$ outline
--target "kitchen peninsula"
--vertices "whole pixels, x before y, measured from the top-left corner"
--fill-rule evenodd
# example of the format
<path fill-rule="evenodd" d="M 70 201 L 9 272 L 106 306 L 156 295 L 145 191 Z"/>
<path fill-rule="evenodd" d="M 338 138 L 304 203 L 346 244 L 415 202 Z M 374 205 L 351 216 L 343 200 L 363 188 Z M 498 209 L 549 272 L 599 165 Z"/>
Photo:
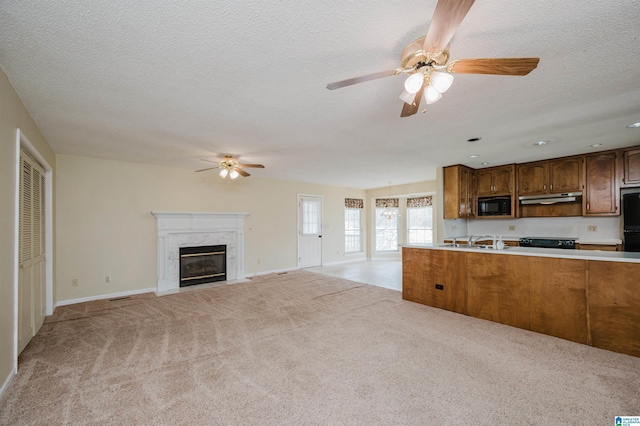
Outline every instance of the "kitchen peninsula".
<path fill-rule="evenodd" d="M 568 340 L 634 356 L 640 356 L 640 257 L 640 253 L 592 251 L 512 247 L 502 250 L 462 246 L 429 246 L 407 245 L 402 249 L 403 275 L 403 299 Z"/>

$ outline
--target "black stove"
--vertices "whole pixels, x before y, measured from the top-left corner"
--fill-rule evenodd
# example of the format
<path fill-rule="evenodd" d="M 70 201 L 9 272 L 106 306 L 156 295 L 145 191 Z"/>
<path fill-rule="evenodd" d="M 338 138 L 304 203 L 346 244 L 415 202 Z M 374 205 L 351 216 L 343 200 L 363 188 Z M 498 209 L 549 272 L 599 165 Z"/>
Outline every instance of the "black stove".
<path fill-rule="evenodd" d="M 575 249 L 576 238 L 560 238 L 538 237 L 525 237 L 519 239 L 519 245 L 522 247 L 529 247 L 550 248 L 571 249 Z"/>

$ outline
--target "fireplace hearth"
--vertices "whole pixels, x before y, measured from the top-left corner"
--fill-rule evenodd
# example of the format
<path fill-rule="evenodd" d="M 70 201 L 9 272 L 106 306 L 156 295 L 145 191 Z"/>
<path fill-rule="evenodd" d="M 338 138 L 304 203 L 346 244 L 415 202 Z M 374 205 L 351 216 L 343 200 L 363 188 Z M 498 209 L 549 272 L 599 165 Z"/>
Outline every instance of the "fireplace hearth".
<path fill-rule="evenodd" d="M 179 248 L 180 268 L 180 287 L 226 280 L 226 245 L 212 245 L 214 246 L 184 247 Z"/>

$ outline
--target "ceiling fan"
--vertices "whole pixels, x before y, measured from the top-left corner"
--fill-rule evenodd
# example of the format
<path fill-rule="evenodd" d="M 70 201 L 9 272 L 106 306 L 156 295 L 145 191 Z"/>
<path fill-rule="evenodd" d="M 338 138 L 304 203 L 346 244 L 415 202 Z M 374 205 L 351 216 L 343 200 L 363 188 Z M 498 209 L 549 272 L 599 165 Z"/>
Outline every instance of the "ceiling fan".
<path fill-rule="evenodd" d="M 402 73 L 410 75 L 405 82 L 405 89 L 400 96 L 404 103 L 400 117 L 411 116 L 417 112 L 423 95 L 427 104 L 435 103 L 451 85 L 453 81 L 453 74 L 484 74 L 524 76 L 537 67 L 540 58 L 498 58 L 464 59 L 449 61 L 449 43 L 453 35 L 472 6 L 475 0 L 439 0 L 426 36 L 412 42 L 402 51 L 400 68 L 369 74 L 327 84 L 327 89 L 331 90 Z"/>
<path fill-rule="evenodd" d="M 195 172 L 201 172 L 220 168 L 219 176 L 224 179 L 228 176 L 231 179 L 235 179 L 239 176 L 247 177 L 251 175 L 242 168 L 265 168 L 262 164 L 240 164 L 237 159 L 230 155 L 224 155 L 219 161 L 217 166 L 198 170 Z M 203 161 L 214 163 L 216 163 L 216 161 L 201 159 Z"/>

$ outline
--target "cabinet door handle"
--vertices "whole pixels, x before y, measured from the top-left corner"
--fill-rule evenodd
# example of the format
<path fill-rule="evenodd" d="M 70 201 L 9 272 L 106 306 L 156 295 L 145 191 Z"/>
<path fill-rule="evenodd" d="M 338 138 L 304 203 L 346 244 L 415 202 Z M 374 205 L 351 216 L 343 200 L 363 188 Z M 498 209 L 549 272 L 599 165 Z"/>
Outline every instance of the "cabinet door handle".
<path fill-rule="evenodd" d="M 553 190 L 553 186 L 551 183 L 550 188 L 550 190 Z"/>
<path fill-rule="evenodd" d="M 543 185 L 543 190 L 546 190 L 546 184 Z"/>
<path fill-rule="evenodd" d="M 590 211 L 590 203 L 587 203 L 587 211 Z"/>

